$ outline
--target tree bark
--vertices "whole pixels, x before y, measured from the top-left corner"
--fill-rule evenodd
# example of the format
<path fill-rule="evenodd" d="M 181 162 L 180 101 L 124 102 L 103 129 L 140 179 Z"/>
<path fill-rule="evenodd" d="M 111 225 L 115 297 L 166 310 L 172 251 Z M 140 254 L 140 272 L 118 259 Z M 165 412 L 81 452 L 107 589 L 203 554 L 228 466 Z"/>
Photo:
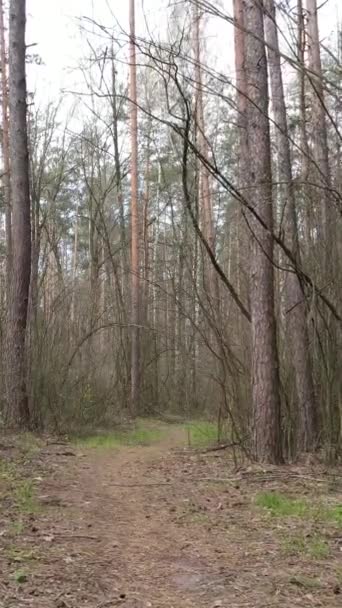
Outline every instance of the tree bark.
<path fill-rule="evenodd" d="M 117 100 L 118 97 L 117 86 L 116 70 L 114 52 L 114 48 L 112 48 L 112 103 L 113 125 L 113 140 L 114 154 L 115 176 L 117 199 L 119 209 L 120 227 L 122 277 L 122 290 L 125 302 L 128 302 L 129 296 L 129 263 L 127 249 L 127 243 L 123 194 L 122 189 L 122 173 L 120 157 L 119 142 L 119 133 L 118 128 L 119 112 Z"/>
<path fill-rule="evenodd" d="M 79 200 L 77 200 L 75 213 L 74 226 L 74 241 L 73 245 L 72 268 L 72 283 L 71 306 L 71 323 L 74 324 L 76 316 L 75 314 L 76 302 L 77 273 L 78 261 L 78 251 L 79 229 L 79 216 L 78 218 L 79 210 Z"/>
<path fill-rule="evenodd" d="M 306 308 L 305 297 L 297 274 L 290 269 L 285 278 L 286 332 L 290 346 L 291 358 L 294 372 L 300 424 L 297 436 L 299 450 L 310 450 L 316 445 L 318 426 L 309 344 L 308 330 L 306 319 Z M 278 179 L 285 222 L 285 241 L 287 246 L 292 252 L 299 266 L 301 265 L 296 211 L 296 204 L 293 180 L 284 91 L 280 59 L 276 15 L 274 0 L 266 0 L 265 32 L 268 49 L 268 60 L 272 97 L 272 108 L 277 129 L 276 133 L 278 169 Z"/>
<path fill-rule="evenodd" d="M 205 132 L 204 105 L 203 98 L 203 84 L 201 62 L 200 33 L 200 25 L 201 19 L 198 6 L 196 4 L 194 18 L 194 44 L 195 66 L 196 88 L 196 122 L 198 149 L 203 158 L 208 159 L 208 145 Z M 208 169 L 200 163 L 199 172 L 200 214 L 203 234 L 213 253 L 215 252 L 215 242 L 213 221 L 212 200 L 210 189 L 210 179 Z M 218 296 L 218 285 L 216 273 L 207 257 L 206 251 L 204 254 L 204 286 L 206 293 L 216 300 Z M 215 301 L 215 309 L 219 303 Z"/>
<path fill-rule="evenodd" d="M 144 342 L 146 345 L 146 330 L 149 320 L 149 304 L 150 282 L 150 255 L 149 232 L 149 218 L 150 196 L 150 180 L 151 162 L 150 158 L 151 154 L 150 147 L 150 126 L 147 135 L 148 139 L 146 151 L 145 182 L 143 201 L 142 241 L 143 277 L 144 282 L 142 292 L 141 319 L 144 326 Z"/>
<path fill-rule="evenodd" d="M 27 382 L 26 332 L 31 264 L 31 237 L 30 212 L 29 167 L 27 128 L 25 53 L 26 5 L 25 0 L 10 0 L 9 57 L 9 93 L 11 178 L 13 247 L 13 268 L 8 309 L 7 364 L 7 400 L 6 419 L 8 424 L 25 427 L 29 425 L 30 416 L 28 403 Z"/>
<path fill-rule="evenodd" d="M 311 194 L 311 187 L 309 186 L 310 164 L 310 152 L 308 143 L 307 122 L 307 113 L 305 89 L 305 31 L 303 11 L 302 0 L 297 0 L 297 55 L 300 68 L 298 73 L 299 83 L 299 114 L 300 128 L 301 162 L 301 180 L 303 183 L 302 191 L 304 200 L 303 217 L 304 234 L 305 250 L 306 255 L 309 255 L 311 248 L 312 225 Z"/>
<path fill-rule="evenodd" d="M 2 150 L 4 165 L 4 174 L 3 178 L 4 182 L 5 228 L 6 226 L 6 283 L 7 301 L 9 297 L 10 282 L 12 271 L 12 253 L 11 198 L 10 169 L 9 132 L 9 121 L 8 110 L 9 106 L 8 93 L 7 64 L 7 59 L 5 35 L 3 0 L 0 0 L 0 43 L 1 65 L 1 80 L 2 114 Z"/>
<path fill-rule="evenodd" d="M 136 57 L 135 36 L 135 0 L 130 0 L 129 5 L 130 37 L 130 79 L 129 84 L 131 105 L 130 110 L 131 150 L 131 281 L 132 279 L 131 288 L 131 412 L 134 416 L 139 410 L 140 398 L 140 331 L 139 327 L 140 319 L 140 274 L 139 251 L 139 221 L 138 198 L 138 168 L 137 95 Z"/>
<path fill-rule="evenodd" d="M 238 142 L 239 140 L 238 163 L 238 186 L 244 195 L 248 179 L 249 156 L 248 145 L 247 118 L 247 86 L 245 66 L 245 56 L 246 36 L 244 20 L 244 15 L 243 0 L 233 0 L 234 16 L 235 25 L 234 32 L 235 65 L 236 83 L 237 111 Z M 241 245 L 239 253 L 239 258 L 245 257 L 247 253 L 241 248 L 248 246 L 246 239 L 241 239 Z M 240 234 L 241 232 L 241 213 L 239 213 L 238 226 Z"/>
<path fill-rule="evenodd" d="M 270 139 L 268 115 L 268 97 L 267 64 L 264 40 L 263 7 L 252 0 L 245 0 L 246 54 L 246 71 L 248 102 L 247 107 L 249 156 L 250 162 L 249 185 L 251 189 L 251 203 L 269 229 L 265 231 L 255 219 L 249 216 L 249 222 L 253 235 L 250 278 L 251 315 L 252 329 L 252 385 L 254 428 L 254 451 L 258 461 L 280 463 L 282 459 L 279 382 L 278 356 L 276 338 L 276 327 L 274 311 L 273 241 L 271 235 L 273 228 L 271 159 L 270 154 Z"/>
<path fill-rule="evenodd" d="M 312 140 L 312 144 L 313 158 L 315 162 L 313 166 L 312 171 L 314 177 L 313 181 L 317 187 L 312 191 L 316 191 L 316 199 L 318 203 L 318 216 L 319 220 L 318 231 L 323 241 L 324 252 L 327 245 L 327 239 L 332 230 L 332 203 L 330 191 L 331 185 L 331 179 L 329 161 L 325 103 L 324 98 L 324 88 L 323 84 L 317 9 L 317 0 L 306 0 L 308 57 L 309 69 L 313 72 L 308 76 L 311 102 L 311 111 L 310 132 Z"/>
<path fill-rule="evenodd" d="M 246 181 L 246 173 L 248 154 L 247 125 L 247 87 L 245 67 L 245 44 L 246 34 L 244 30 L 244 13 L 242 0 L 233 0 L 234 16 L 235 23 L 234 34 L 235 66 L 236 79 L 237 99 L 239 143 L 239 187 Z"/>
<path fill-rule="evenodd" d="M 244 30 L 244 9 L 242 0 L 233 0 L 234 18 L 235 25 L 234 32 L 235 67 L 237 115 L 238 145 L 237 163 L 238 167 L 237 182 L 239 190 L 245 197 L 247 192 L 249 168 L 248 134 L 247 129 L 247 87 L 245 65 L 245 42 L 246 34 Z M 234 241 L 229 244 L 236 253 L 236 278 L 237 292 L 245 302 L 249 302 L 249 284 L 243 277 L 248 277 L 248 271 L 250 260 L 250 249 L 251 243 L 250 234 L 244 218 L 243 210 L 238 203 L 235 215 L 235 222 L 230 222 L 231 228 L 231 234 L 230 241 L 235 237 Z M 236 316 L 236 322 L 241 340 L 241 345 L 249 342 L 248 337 L 250 328 L 246 326 L 245 320 L 237 311 Z"/>

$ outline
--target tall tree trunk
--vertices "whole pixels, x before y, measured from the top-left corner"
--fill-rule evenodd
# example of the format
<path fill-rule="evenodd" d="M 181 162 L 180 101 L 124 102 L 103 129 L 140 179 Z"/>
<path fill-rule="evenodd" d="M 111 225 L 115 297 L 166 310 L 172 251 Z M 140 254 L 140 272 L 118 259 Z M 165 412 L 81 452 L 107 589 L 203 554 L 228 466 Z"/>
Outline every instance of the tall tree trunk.
<path fill-rule="evenodd" d="M 196 124 L 197 132 L 196 139 L 198 143 L 198 148 L 201 155 L 204 159 L 208 159 L 208 145 L 205 130 L 202 74 L 201 61 L 200 34 L 200 28 L 201 18 L 198 6 L 196 4 L 194 18 L 194 43 L 195 65 L 196 87 Z M 199 167 L 199 185 L 200 201 L 199 208 L 203 234 L 207 241 L 213 253 L 215 250 L 215 246 L 212 205 L 212 200 L 210 190 L 209 170 L 201 163 Z M 217 277 L 217 275 L 212 265 L 209 261 L 206 252 L 204 252 L 204 286 L 207 294 L 214 298 L 217 298 L 217 287 L 218 283 L 214 284 Z"/>
<path fill-rule="evenodd" d="M 40 203 L 34 191 L 34 185 L 31 190 L 31 268 L 28 319 L 30 324 L 29 339 L 29 347 L 31 350 L 33 343 L 33 334 L 37 318 L 39 306 L 39 266 L 41 247 L 42 228 L 40 225 Z"/>
<path fill-rule="evenodd" d="M 71 321 L 73 325 L 75 321 L 76 296 L 77 278 L 78 256 L 79 219 L 78 217 L 79 213 L 79 200 L 77 200 L 75 213 L 74 226 L 74 241 L 73 245 L 72 268 L 72 283 L 71 306 Z"/>
<path fill-rule="evenodd" d="M 300 425 L 298 436 L 298 448 L 306 450 L 314 448 L 317 438 L 317 414 L 310 356 L 308 332 L 306 318 L 306 307 L 304 294 L 297 274 L 290 269 L 285 278 L 285 293 L 287 328 L 286 334 L 289 340 L 298 402 Z M 300 251 L 299 247 L 295 197 L 288 132 L 287 118 L 280 58 L 275 6 L 273 0 L 266 0 L 265 31 L 268 48 L 268 61 L 270 77 L 274 118 L 277 127 L 278 179 L 281 197 L 281 203 L 284 210 L 286 243 L 300 266 Z"/>
<path fill-rule="evenodd" d="M 98 230 L 98 202 L 91 193 L 89 197 L 89 275 L 90 297 L 90 313 L 89 324 L 91 332 L 98 321 L 99 289 L 99 267 L 100 263 L 99 258 L 99 244 L 100 236 Z M 89 346 L 93 340 L 92 337 L 89 341 Z"/>
<path fill-rule="evenodd" d="M 143 296 L 142 299 L 141 314 L 142 322 L 144 326 L 144 344 L 146 347 L 147 339 L 146 341 L 147 334 L 146 330 L 149 320 L 149 304 L 150 282 L 150 258 L 149 229 L 149 217 L 150 195 L 150 179 L 151 163 L 150 158 L 151 154 L 150 147 L 150 128 L 149 126 L 148 135 L 148 140 L 146 152 L 145 184 L 143 199 L 143 210 L 142 233 L 142 251 L 144 283 L 142 292 Z"/>
<path fill-rule="evenodd" d="M 312 165 L 312 181 L 315 185 L 310 189 L 315 196 L 317 212 L 317 234 L 319 238 L 317 252 L 321 262 L 321 271 L 329 290 L 336 280 L 336 266 L 338 269 L 338 250 L 339 234 L 337 226 L 338 218 L 335 212 L 335 202 L 333 193 L 329 159 L 327 119 L 327 107 L 325 101 L 325 97 L 320 48 L 317 0 L 306 0 L 308 62 L 309 68 L 306 81 L 308 85 L 311 113 L 311 119 L 309 123 L 309 131 L 312 143 L 312 155 L 314 163 Z M 333 447 L 338 443 L 340 427 L 340 412 L 336 412 L 338 400 L 334 394 L 328 371 L 325 381 L 324 390 L 320 385 L 320 402 L 324 403 L 330 425 L 328 441 Z M 325 320 L 323 325 L 317 315 L 316 326 L 325 330 L 322 344 L 325 351 L 325 357 L 331 352 L 330 321 L 329 315 Z"/>
<path fill-rule="evenodd" d="M 238 141 L 238 152 L 237 157 L 238 169 L 237 182 L 239 191 L 246 197 L 248 190 L 249 159 L 247 121 L 247 86 L 245 64 L 245 43 L 246 33 L 244 29 L 244 9 L 242 0 L 233 0 L 235 26 L 234 33 L 235 67 L 237 115 Z M 249 301 L 248 271 L 249 267 L 251 242 L 250 233 L 246 224 L 241 206 L 237 203 L 235 223 L 228 220 L 230 228 L 229 246 L 234 253 L 229 258 L 229 262 L 236 257 L 236 279 L 237 291 L 245 301 Z M 238 311 L 232 311 L 240 340 L 240 348 L 244 349 L 246 344 L 249 345 L 250 327 Z M 245 392 L 245 378 L 240 375 L 241 391 Z M 229 279 L 234 282 L 234 276 Z"/>
<path fill-rule="evenodd" d="M 325 103 L 324 100 L 324 89 L 322 77 L 322 71 L 317 9 L 317 0 L 306 0 L 308 59 L 310 71 L 308 78 L 311 103 L 311 115 L 310 128 L 312 143 L 313 158 L 315 162 L 312 173 L 314 177 L 313 181 L 317 187 L 314 191 L 316 191 L 316 200 L 318 204 L 318 217 L 319 219 L 318 232 L 323 240 L 324 252 L 327 245 L 327 237 L 331 236 L 332 224 L 332 202 L 330 193 L 331 181 L 329 162 L 327 132 Z"/>
<path fill-rule="evenodd" d="M 131 290 L 131 406 L 132 414 L 136 414 L 139 410 L 140 398 L 140 331 L 139 327 L 140 319 L 140 275 L 139 252 L 139 221 L 138 198 L 138 152 L 137 111 L 137 88 L 136 65 L 135 30 L 135 0 L 130 0 L 129 5 L 130 37 L 130 98 L 131 102 L 130 111 L 131 145 L 131 275 L 132 279 Z"/>
<path fill-rule="evenodd" d="M 27 360 L 25 347 L 31 263 L 30 193 L 29 188 L 29 160 L 28 156 L 25 51 L 26 5 L 25 0 L 10 0 L 9 57 L 9 92 L 11 177 L 13 248 L 13 268 L 8 309 L 7 368 L 7 403 L 6 418 L 9 424 L 28 427 L 30 419 L 27 389 Z"/>
<path fill-rule="evenodd" d="M 250 166 L 249 183 L 252 193 L 250 202 L 269 230 L 264 229 L 256 218 L 248 217 L 253 234 L 250 282 L 252 337 L 252 384 L 254 427 L 254 448 L 256 458 L 260 461 L 278 463 L 282 460 L 278 358 L 274 309 L 273 260 L 273 240 L 271 234 L 273 229 L 272 190 L 269 123 L 268 118 L 268 98 L 267 65 L 264 38 L 263 9 L 261 5 L 253 0 L 245 0 L 246 54 L 246 69 L 248 104 L 248 135 Z"/>
<path fill-rule="evenodd" d="M 244 28 L 244 12 L 242 0 L 233 0 L 234 18 L 235 22 L 234 35 L 235 65 L 236 80 L 238 143 L 238 185 L 239 191 L 245 194 L 248 179 L 249 167 L 248 137 L 247 126 L 247 87 L 245 65 L 245 44 L 246 34 Z M 237 282 L 240 283 L 240 274 L 246 269 L 249 258 L 249 241 L 241 210 L 239 207 L 237 215 L 237 235 L 238 273 Z"/>
<path fill-rule="evenodd" d="M 299 109 L 300 131 L 300 142 L 302 154 L 301 163 L 301 180 L 303 184 L 302 191 L 304 200 L 303 219 L 304 232 L 305 252 L 308 255 L 311 249 L 312 218 L 311 201 L 311 188 L 309 185 L 310 163 L 310 152 L 308 143 L 307 122 L 307 114 L 305 88 L 305 30 L 302 0 L 297 0 L 297 55 L 300 68 L 298 73 L 299 75 Z"/>
<path fill-rule="evenodd" d="M 128 301 L 129 293 L 129 264 L 127 250 L 127 242 L 125 222 L 124 204 L 122 188 L 122 174 L 120 158 L 118 125 L 119 115 L 119 111 L 117 101 L 118 95 L 117 90 L 116 69 L 115 65 L 114 48 L 112 48 L 112 102 L 113 124 L 113 141 L 114 153 L 115 179 L 117 199 L 119 210 L 120 232 L 121 250 L 120 254 L 121 258 L 122 271 L 122 292 L 126 303 Z"/>
<path fill-rule="evenodd" d="M 238 124 L 239 140 L 239 186 L 243 186 L 247 176 L 245 172 L 247 167 L 248 157 L 247 122 L 247 86 L 245 66 L 245 55 L 246 33 L 244 30 L 244 17 L 243 0 L 233 0 L 234 16 L 235 23 L 234 34 L 235 66 L 237 95 Z"/>
<path fill-rule="evenodd" d="M 4 166 L 4 174 L 3 178 L 4 188 L 5 219 L 6 229 L 6 283 L 7 301 L 9 296 L 10 281 L 12 272 L 12 245 L 11 206 L 10 162 L 9 137 L 9 125 L 8 108 L 9 104 L 8 97 L 7 61 L 5 34 L 3 0 L 0 0 L 0 36 L 1 82 L 2 114 L 2 151 Z"/>

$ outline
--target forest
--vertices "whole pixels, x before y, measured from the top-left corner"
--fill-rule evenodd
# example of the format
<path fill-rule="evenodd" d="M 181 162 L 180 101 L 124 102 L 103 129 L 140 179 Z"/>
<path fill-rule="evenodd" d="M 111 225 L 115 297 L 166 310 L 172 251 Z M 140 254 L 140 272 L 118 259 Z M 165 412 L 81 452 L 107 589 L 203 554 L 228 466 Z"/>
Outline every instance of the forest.
<path fill-rule="evenodd" d="M 52 102 L 38 79 L 45 62 L 38 43 L 27 36 L 27 17 L 39 24 L 39 14 L 28 11 L 25 0 L 0 0 L 1 132 L 0 209 L 0 506 L 0 564 L 13 582 L 0 582 L 0 607 L 68 608 L 143 607 L 336 606 L 342 583 L 338 553 L 341 549 L 342 359 L 342 14 L 335 0 L 151 0 L 128 0 L 119 8 L 109 1 L 72 21 L 82 46 L 66 86 Z M 229 593 L 218 573 L 225 516 L 235 522 L 230 545 L 239 568 L 250 559 L 250 581 L 234 573 Z M 266 549 L 270 531 L 280 527 L 299 532 L 286 553 Z M 88 539 L 98 563 L 98 588 L 88 589 L 86 580 L 93 566 L 74 539 Z M 288 578 L 258 589 L 258 567 L 271 576 L 271 553 Z M 125 558 L 115 596 L 109 594 L 108 563 Z M 41 544 L 52 545 L 33 575 L 26 563 Z M 23 548 L 13 549 L 10 529 L 19 522 Z M 190 560 L 172 548 L 198 546 Z M 245 526 L 252 541 L 244 554 L 240 536 Z M 75 556 L 59 539 L 65 536 L 73 538 Z M 120 523 L 117 531 L 109 514 L 112 501 Z M 63 574 L 50 574 L 51 563 L 63 563 Z M 170 583 L 161 583 L 171 568 L 180 569 Z M 163 569 L 168 544 L 175 560 Z M 56 511 L 44 509 L 52 491 Z M 92 530 L 78 534 L 84 516 Z M 38 90 L 30 89 L 31 73 L 37 74 Z M 60 514 L 71 502 L 79 513 Z M 125 12 L 128 27 L 121 25 L 118 14 Z M 291 574 L 292 559 L 303 574 Z M 157 511 L 147 515 L 151 499 Z M 165 516 L 173 522 L 163 531 Z M 105 545 L 117 533 L 117 544 Z M 212 565 L 205 575 L 203 559 Z"/>

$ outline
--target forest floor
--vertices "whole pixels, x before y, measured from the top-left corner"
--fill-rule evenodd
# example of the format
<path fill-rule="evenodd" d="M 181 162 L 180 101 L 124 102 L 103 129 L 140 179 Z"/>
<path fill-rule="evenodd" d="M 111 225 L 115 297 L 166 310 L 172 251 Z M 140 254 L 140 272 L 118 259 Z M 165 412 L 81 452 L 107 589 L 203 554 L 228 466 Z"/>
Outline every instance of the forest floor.
<path fill-rule="evenodd" d="M 75 442 L 59 442 L 50 438 L 38 439 L 30 435 L 18 437 L 0 437 L 0 608 L 149 608 L 180 608 L 333 607 L 342 606 L 342 470 L 327 470 L 323 465 L 287 466 L 281 467 L 233 466 L 229 450 L 206 451 L 195 428 L 150 422 L 129 433 L 98 435 Z M 193 448 L 187 447 L 191 432 Z"/>

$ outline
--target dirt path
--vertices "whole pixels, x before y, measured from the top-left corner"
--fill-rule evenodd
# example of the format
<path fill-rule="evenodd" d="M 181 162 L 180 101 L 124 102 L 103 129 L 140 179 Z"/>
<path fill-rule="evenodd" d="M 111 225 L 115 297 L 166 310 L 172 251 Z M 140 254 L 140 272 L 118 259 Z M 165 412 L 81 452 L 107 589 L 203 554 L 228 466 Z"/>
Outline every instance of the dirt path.
<path fill-rule="evenodd" d="M 218 562 L 215 547 L 207 547 L 216 557 L 209 563 L 203 552 L 203 529 L 196 535 L 196 526 L 187 526 L 187 514 L 192 519 L 190 494 L 186 484 L 181 483 L 182 469 L 178 470 L 176 483 L 170 475 L 176 471 L 175 461 L 180 455 L 172 453 L 172 448 L 180 444 L 179 430 L 171 431 L 162 444 L 151 447 L 126 448 L 116 453 L 105 452 L 86 454 L 82 459 L 82 471 L 77 480 L 70 469 L 73 491 L 60 489 L 59 498 L 76 511 L 71 523 L 77 526 L 77 535 L 85 535 L 83 541 L 87 556 L 80 559 L 88 570 L 90 563 L 88 559 L 91 554 L 95 558 L 88 572 L 89 580 L 84 598 L 79 598 L 73 606 L 113 606 L 122 603 L 126 608 L 144 606 L 193 607 L 213 605 L 216 587 L 219 594 L 223 590 L 224 572 Z M 65 583 L 66 577 L 65 571 L 60 579 Z M 81 544 L 77 538 L 78 551 Z M 205 542 L 211 542 L 209 537 Z"/>
<path fill-rule="evenodd" d="M 0 608 L 109 608 L 121 605 L 125 608 L 224 608 L 280 606 L 342 606 L 339 579 L 342 575 L 339 536 L 335 528 L 329 529 L 329 557 L 286 553 L 281 549 L 283 536 L 294 523 L 271 522 L 252 505 L 255 488 L 247 475 L 236 481 L 227 466 L 227 457 L 224 453 L 194 454 L 180 449 L 179 430 L 171 428 L 165 441 L 151 447 L 127 447 L 114 450 L 68 449 L 50 446 L 40 451 L 38 459 L 43 472 L 49 466 L 49 475 L 35 477 L 41 510 L 25 518 L 25 526 L 16 540 L 8 538 L 0 555 L 3 577 L 0 581 Z M 288 487 L 289 478 L 283 479 L 270 473 L 269 487 Z M 14 570 L 24 567 L 23 581 L 10 582 Z M 20 546 L 22 560 L 13 564 L 13 545 Z M 313 524 L 304 522 L 305 534 L 314 534 Z M 223 477 L 231 477 L 231 482 L 221 483 Z M 294 477 L 294 489 L 298 480 Z"/>

